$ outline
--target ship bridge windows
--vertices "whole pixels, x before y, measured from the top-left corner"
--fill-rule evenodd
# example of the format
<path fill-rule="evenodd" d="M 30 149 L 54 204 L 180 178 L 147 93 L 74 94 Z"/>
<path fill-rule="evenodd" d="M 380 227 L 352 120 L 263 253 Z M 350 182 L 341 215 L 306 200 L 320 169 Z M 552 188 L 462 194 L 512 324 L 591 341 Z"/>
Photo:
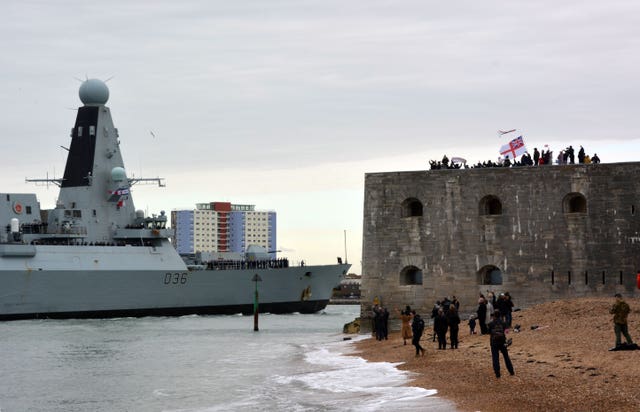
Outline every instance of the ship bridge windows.
<path fill-rule="evenodd" d="M 82 217 L 82 213 L 81 210 L 72 210 L 66 209 L 64 212 L 64 216 L 68 218 L 71 217 L 76 218 L 80 218 Z"/>
<path fill-rule="evenodd" d="M 586 213 L 587 209 L 586 198 L 580 193 L 574 192 L 566 195 L 563 200 L 563 212 L 571 214 L 572 213 Z"/>
<path fill-rule="evenodd" d="M 418 268 L 414 266 L 408 266 L 404 268 L 400 271 L 399 285 L 423 285 L 423 276 L 422 271 Z"/>
<path fill-rule="evenodd" d="M 414 198 L 406 198 L 402 203 L 402 217 L 412 217 L 423 216 L 423 205 L 418 199 Z"/>
<path fill-rule="evenodd" d="M 479 213 L 481 216 L 496 215 L 502 215 L 502 205 L 500 200 L 497 196 L 491 195 L 487 195 L 482 198 L 479 203 Z"/>

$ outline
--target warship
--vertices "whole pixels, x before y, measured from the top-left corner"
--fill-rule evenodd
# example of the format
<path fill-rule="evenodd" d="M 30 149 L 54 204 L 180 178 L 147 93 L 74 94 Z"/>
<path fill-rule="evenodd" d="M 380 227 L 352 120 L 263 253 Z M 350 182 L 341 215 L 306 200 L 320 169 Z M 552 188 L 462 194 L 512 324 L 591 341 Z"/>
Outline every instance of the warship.
<path fill-rule="evenodd" d="M 53 183 L 60 188 L 54 209 L 42 210 L 35 194 L 19 193 L 0 193 L 0 221 L 7 225 L 0 232 L 0 320 L 47 318 L 93 318 L 252 313 L 257 299 L 259 312 L 282 313 L 312 313 L 325 309 L 333 289 L 348 271 L 350 264 L 340 262 L 327 265 L 290 265 L 287 259 L 273 259 L 269 252 L 257 250 L 235 259 L 205 253 L 186 259 L 179 255 L 170 241 L 174 231 L 168 227 L 165 211 L 149 216 L 134 207 L 132 186 L 139 182 L 165 184 L 162 178 L 147 179 L 128 177 L 122 158 L 118 129 L 114 126 L 107 103 L 110 91 L 102 80 L 88 79 L 80 85 L 79 96 L 83 104 L 77 111 L 63 177 L 58 179 L 27 179 L 27 182 Z"/>

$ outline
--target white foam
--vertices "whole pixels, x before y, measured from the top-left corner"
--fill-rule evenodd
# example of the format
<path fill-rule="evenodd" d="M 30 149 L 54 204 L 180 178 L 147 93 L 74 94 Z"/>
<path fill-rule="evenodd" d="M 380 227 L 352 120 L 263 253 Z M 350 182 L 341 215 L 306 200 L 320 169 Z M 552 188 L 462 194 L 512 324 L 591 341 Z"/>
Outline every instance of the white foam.
<path fill-rule="evenodd" d="M 375 411 L 384 406 L 389 407 L 435 395 L 437 391 L 406 385 L 410 379 L 411 374 L 396 368 L 401 363 L 379 362 L 369 362 L 357 356 L 348 356 L 343 353 L 352 351 L 352 346 L 342 343 L 316 347 L 311 347 L 305 355 L 305 361 L 319 369 L 309 372 L 304 372 L 294 375 L 272 377 L 277 384 L 291 386 L 292 390 L 301 385 L 304 390 L 322 394 L 333 394 L 328 399 L 336 399 L 336 403 L 343 399 L 358 400 L 358 411 Z"/>

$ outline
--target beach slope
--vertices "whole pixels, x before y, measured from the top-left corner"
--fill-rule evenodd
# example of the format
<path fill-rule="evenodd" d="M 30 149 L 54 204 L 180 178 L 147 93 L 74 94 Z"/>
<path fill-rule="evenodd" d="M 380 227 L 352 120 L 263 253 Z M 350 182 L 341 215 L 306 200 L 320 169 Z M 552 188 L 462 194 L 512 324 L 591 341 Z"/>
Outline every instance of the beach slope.
<path fill-rule="evenodd" d="M 404 346 L 400 334 L 394 331 L 385 342 L 371 339 L 356 342 L 357 355 L 370 361 L 403 362 L 398 368 L 414 372 L 414 379 L 410 385 L 437 390 L 439 396 L 454 402 L 460 411 L 640 411 L 640 351 L 609 351 L 615 342 L 612 318 L 608 311 L 616 300 L 612 298 L 581 298 L 550 302 L 513 313 L 513 325 L 521 325 L 519 334 L 510 329 L 507 337 L 514 341 L 508 349 L 517 375 L 511 377 L 507 374 L 501 357 L 502 378 L 496 378 L 492 369 L 488 335 L 470 335 L 466 320 L 461 323 L 459 349 L 437 350 L 437 343 L 432 343 L 432 331 L 427 328 L 421 342 L 427 351 L 425 356 L 416 358 L 414 348 L 409 342 Z M 629 332 L 635 343 L 640 341 L 640 299 L 625 299 L 631 307 L 629 318 Z"/>

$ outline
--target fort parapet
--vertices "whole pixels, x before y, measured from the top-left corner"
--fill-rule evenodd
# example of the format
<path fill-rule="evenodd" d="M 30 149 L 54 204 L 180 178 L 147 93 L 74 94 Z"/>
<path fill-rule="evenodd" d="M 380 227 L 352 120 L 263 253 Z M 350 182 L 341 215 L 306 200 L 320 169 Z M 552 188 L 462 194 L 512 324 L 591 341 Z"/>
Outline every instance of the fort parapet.
<path fill-rule="evenodd" d="M 475 312 L 479 294 L 490 290 L 510 293 L 516 307 L 522 308 L 546 301 L 583 296 L 611 296 L 618 291 L 626 296 L 640 296 L 640 292 L 636 287 L 636 274 L 640 267 L 640 162 L 625 163 L 499 168 L 451 169 L 404 172 L 366 173 L 363 225 L 363 264 L 361 322 L 362 331 L 369 331 L 372 305 L 376 300 L 391 310 L 409 305 L 428 318 L 435 301 L 456 295 L 461 303 L 460 311 L 464 314 Z M 397 330 L 398 322 L 391 325 Z"/>

